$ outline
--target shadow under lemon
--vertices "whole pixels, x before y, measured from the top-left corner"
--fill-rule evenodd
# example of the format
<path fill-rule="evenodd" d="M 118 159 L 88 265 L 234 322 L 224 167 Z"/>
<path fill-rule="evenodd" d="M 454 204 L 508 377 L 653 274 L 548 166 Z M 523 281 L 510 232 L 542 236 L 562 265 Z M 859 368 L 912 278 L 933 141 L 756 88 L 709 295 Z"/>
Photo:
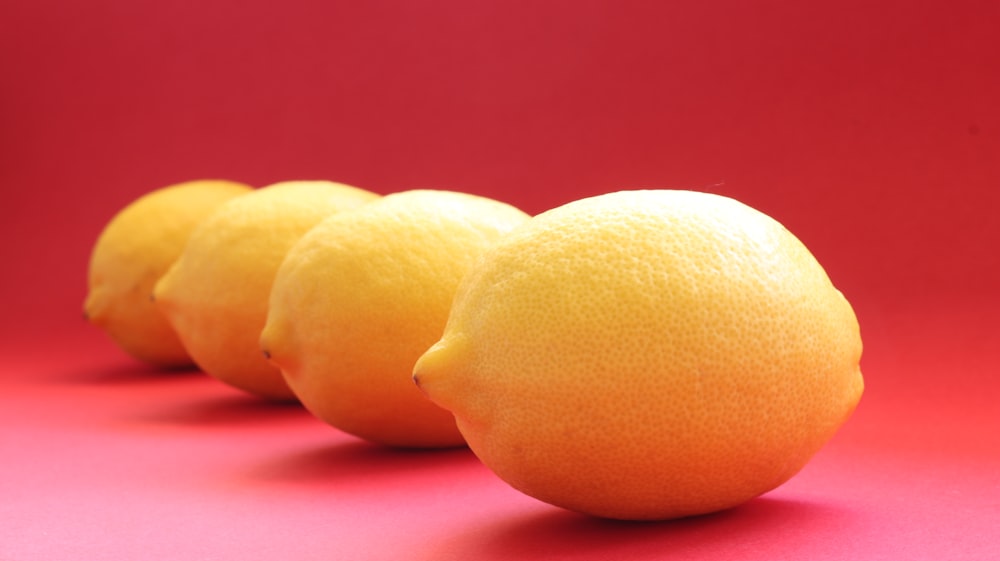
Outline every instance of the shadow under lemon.
<path fill-rule="evenodd" d="M 825 540 L 824 533 L 832 536 L 842 532 L 845 519 L 841 508 L 834 504 L 823 504 L 776 496 L 762 496 L 729 510 L 693 517 L 661 521 L 626 521 L 598 518 L 542 504 L 529 512 L 472 526 L 432 548 L 428 559 L 476 559 L 482 561 L 500 560 L 619 559 L 641 560 L 684 559 L 713 555 L 717 558 L 727 558 L 726 553 L 752 551 L 764 558 L 780 558 L 797 552 L 804 553 Z"/>
<path fill-rule="evenodd" d="M 315 419 L 296 402 L 287 402 L 271 401 L 233 390 L 220 384 L 213 379 L 206 377 L 206 382 L 212 385 L 214 391 L 207 395 L 190 395 L 183 399 L 174 399 L 164 405 L 151 410 L 143 415 L 144 421 L 181 425 L 204 426 L 270 425 L 282 420 L 293 420 L 311 422 Z"/>
<path fill-rule="evenodd" d="M 272 457 L 250 469 L 249 476 L 254 479 L 283 484 L 322 487 L 326 485 L 337 487 L 370 488 L 374 491 L 418 486 L 432 482 L 476 472 L 483 477 L 494 477 L 466 447 L 442 449 L 396 448 L 368 442 L 331 429 L 331 443 L 302 449 L 291 453 Z"/>

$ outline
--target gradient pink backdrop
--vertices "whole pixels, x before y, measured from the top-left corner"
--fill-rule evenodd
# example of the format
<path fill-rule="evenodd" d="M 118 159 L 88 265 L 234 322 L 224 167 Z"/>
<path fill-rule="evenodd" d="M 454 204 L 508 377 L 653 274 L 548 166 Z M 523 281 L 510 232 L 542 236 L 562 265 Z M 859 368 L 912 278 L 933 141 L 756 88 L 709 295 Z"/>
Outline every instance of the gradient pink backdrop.
<path fill-rule="evenodd" d="M 1000 546 L 986 531 L 1000 514 L 1000 421 L 997 413 L 1000 298 L 1000 4 L 994 1 L 843 2 L 631 1 L 237 1 L 9 0 L 0 5 L 0 239 L 0 351 L 9 359 L 0 372 L 5 402 L 0 482 L 0 517 L 22 521 L 0 532 L 0 559 L 55 558 L 76 544 L 93 559 L 145 553 L 190 555 L 210 539 L 205 520 L 224 525 L 218 558 L 263 556 L 265 542 L 295 558 L 313 558 L 311 521 L 333 519 L 346 558 L 475 558 L 616 558 L 667 558 L 672 550 L 709 558 L 784 552 L 816 558 L 983 558 L 1000 555 Z M 418 187 L 453 189 L 493 196 L 535 213 L 577 198 L 624 188 L 691 188 L 731 195 L 778 218 L 810 247 L 857 309 L 865 338 L 867 395 L 844 432 L 778 499 L 762 499 L 726 519 L 628 528 L 555 515 L 497 483 L 465 454 L 404 456 L 364 448 L 304 416 L 250 404 L 199 377 L 150 378 L 80 319 L 89 249 L 106 220 L 132 199 L 162 185 L 201 177 L 224 177 L 261 185 L 285 179 L 333 179 L 384 193 Z M 200 508 L 117 483 L 170 457 L 194 462 L 139 486 L 143 490 L 197 469 L 222 470 L 235 460 L 258 462 L 271 444 L 286 452 L 301 440 L 275 433 L 255 415 L 276 415 L 319 443 L 331 439 L 347 450 L 340 462 L 305 458 L 293 468 L 320 493 L 350 465 L 363 485 L 395 488 L 352 507 L 306 506 L 267 486 L 242 489 L 266 505 L 257 516 L 221 490 L 206 493 Z M 122 440 L 114 415 L 170 402 L 181 411 Z M 122 473 L 98 462 L 78 476 L 38 466 L 65 464 L 79 439 Z M 475 499 L 454 492 L 429 506 L 419 491 L 435 465 Z M 141 539 L 68 523 L 87 511 L 146 534 Z M 289 525 L 270 541 L 225 519 L 272 526 L 276 516 Z M 802 497 L 847 505 L 819 511 L 796 507 Z M 758 548 L 727 549 L 725 537 L 737 532 Z M 432 544 L 409 557 L 393 544 Z M 420 540 L 421 522 L 436 519 L 431 536 Z M 409 509 L 393 500 L 411 495 L 422 504 Z M 186 542 L 164 528 L 181 521 Z M 393 513 L 383 529 L 374 521 L 385 508 Z M 418 465 L 409 472 L 386 467 L 401 462 Z M 224 405 L 197 405 L 206 394 Z"/>

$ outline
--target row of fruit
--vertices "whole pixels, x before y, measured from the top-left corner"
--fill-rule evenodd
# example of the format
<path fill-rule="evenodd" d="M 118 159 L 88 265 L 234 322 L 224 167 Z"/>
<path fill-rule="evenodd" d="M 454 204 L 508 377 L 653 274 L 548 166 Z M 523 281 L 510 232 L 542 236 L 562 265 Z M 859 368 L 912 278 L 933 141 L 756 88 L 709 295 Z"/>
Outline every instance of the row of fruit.
<path fill-rule="evenodd" d="M 258 188 L 228 181 L 203 179 L 151 191 L 119 212 L 101 234 L 92 253 L 85 313 L 130 355 L 166 367 L 194 365 L 222 382 L 269 400 L 297 400 L 316 417 L 349 434 L 394 447 L 447 447 L 465 445 L 514 488 L 553 504 L 601 516 L 628 519 L 661 519 L 705 513 L 734 506 L 776 487 L 797 473 L 850 415 L 862 394 L 860 330 L 850 306 L 803 244 L 773 219 L 730 198 L 706 193 L 670 190 L 622 191 L 575 201 L 533 217 L 505 203 L 472 194 L 437 190 L 414 190 L 384 195 L 329 181 L 289 181 Z"/>

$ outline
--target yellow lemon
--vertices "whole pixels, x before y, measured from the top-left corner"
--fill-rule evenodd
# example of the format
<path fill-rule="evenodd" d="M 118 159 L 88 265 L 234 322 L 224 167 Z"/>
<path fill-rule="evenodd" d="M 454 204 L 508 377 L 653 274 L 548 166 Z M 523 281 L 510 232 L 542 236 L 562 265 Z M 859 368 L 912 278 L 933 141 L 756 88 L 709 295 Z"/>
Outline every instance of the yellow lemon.
<path fill-rule="evenodd" d="M 451 414 L 428 401 L 411 382 L 413 362 L 441 335 L 457 284 L 476 257 L 500 235 L 526 220 L 528 215 L 502 202 L 450 191 L 414 190 L 390 195 L 359 210 L 330 217 L 308 233 L 291 249 L 274 282 L 267 325 L 261 336 L 261 346 L 273 362 L 281 368 L 290 387 L 307 409 L 325 422 L 364 439 L 395 446 L 426 447 L 456 446 L 464 443 Z"/>
<path fill-rule="evenodd" d="M 504 480 L 524 493 L 555 505 L 603 517 L 627 519 L 664 519 L 706 513 L 734 506 L 777 487 L 797 473 L 851 415 L 864 389 L 859 364 L 863 344 L 852 308 L 805 246 L 775 220 L 728 197 L 688 191 L 622 191 L 577 201 L 541 214 L 500 239 L 463 279 L 442 338 L 415 364 L 414 379 L 433 401 L 453 412 L 471 449 Z"/>
<path fill-rule="evenodd" d="M 192 230 L 203 218 L 224 202 L 249 192 L 251 188 L 244 184 L 222 180 L 197 180 L 169 186 L 147 193 L 118 212 L 100 234 L 91 255 L 88 274 L 88 292 L 84 305 L 85 318 L 103 330 L 125 351 L 136 358 L 153 364 L 170 367 L 192 365 L 191 359 L 172 328 L 150 300 L 153 285 L 179 256 Z"/>
<path fill-rule="evenodd" d="M 210 375 L 232 386 L 266 398 L 294 399 L 278 370 L 261 356 L 257 339 L 265 323 L 269 295 L 276 272 L 290 247 L 313 226 L 332 214 L 357 208 L 379 197 L 375 194 L 352 186 L 324 181 L 289 181 L 268 186 L 223 204 L 196 228 L 179 259 L 155 286 L 153 296 L 198 366 Z"/>

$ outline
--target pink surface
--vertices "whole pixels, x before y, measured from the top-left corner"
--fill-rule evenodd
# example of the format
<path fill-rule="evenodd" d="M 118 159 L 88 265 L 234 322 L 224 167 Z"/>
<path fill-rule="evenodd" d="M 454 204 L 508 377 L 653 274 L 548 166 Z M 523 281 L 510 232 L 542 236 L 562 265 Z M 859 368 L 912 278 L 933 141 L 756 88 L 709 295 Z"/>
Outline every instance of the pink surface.
<path fill-rule="evenodd" d="M 87 2 L 11 0 L 0 5 L 0 185 L 4 202 L 0 238 L 0 559 L 417 559 L 1000 559 L 1000 412 L 1000 220 L 1000 75 L 997 71 L 999 3 L 967 0 L 905 4 L 766 2 L 308 2 Z M 550 507 L 508 488 L 465 450 L 408 453 L 368 445 L 323 425 L 297 407 L 265 405 L 196 373 L 158 373 L 131 361 L 80 319 L 87 257 L 99 230 L 118 208 L 146 191 L 173 182 L 211 175 L 261 184 L 292 178 L 328 178 L 386 193 L 414 187 L 450 188 L 494 196 L 534 213 L 582 196 L 632 187 L 690 187 L 732 195 L 776 217 L 810 247 L 854 305 L 862 325 L 867 391 L 854 417 L 802 473 L 776 491 L 729 512 L 689 520 L 635 524 L 597 520 Z"/>
<path fill-rule="evenodd" d="M 995 528 L 1000 508 L 1000 428 L 996 411 L 996 335 L 954 339 L 943 325 L 976 326 L 986 315 L 941 313 L 932 317 L 941 327 L 925 335 L 905 326 L 872 340 L 877 350 L 866 362 L 870 385 L 862 407 L 842 431 L 796 478 L 777 490 L 732 511 L 693 519 L 661 523 L 624 523 L 588 518 L 537 502 L 507 487 L 466 451 L 398 451 L 367 444 L 325 426 L 297 407 L 269 405 L 231 390 L 198 373 L 156 373 L 122 358 L 100 338 L 87 336 L 53 356 L 38 355 L 4 367 L 1 407 L 0 559 L 474 559 L 734 559 L 769 558 L 852 559 L 990 559 L 1000 554 Z M 922 382 L 898 391 L 881 380 L 896 370 Z"/>

